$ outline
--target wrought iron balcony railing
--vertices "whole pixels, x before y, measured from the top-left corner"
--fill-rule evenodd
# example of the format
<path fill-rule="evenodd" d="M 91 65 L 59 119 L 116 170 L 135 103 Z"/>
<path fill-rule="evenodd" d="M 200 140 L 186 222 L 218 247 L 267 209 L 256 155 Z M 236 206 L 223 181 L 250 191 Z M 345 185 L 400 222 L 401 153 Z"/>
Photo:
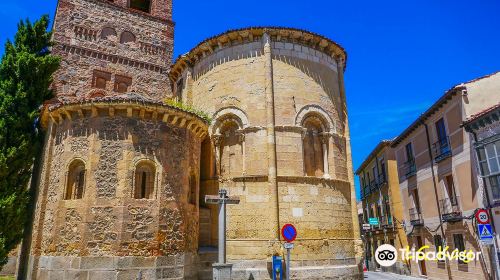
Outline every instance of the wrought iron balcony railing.
<path fill-rule="evenodd" d="M 462 213 L 460 205 L 460 197 L 458 196 L 453 196 L 449 198 L 440 199 L 439 202 L 442 218 L 443 221 L 454 221 L 461 220 L 462 218 Z"/>
<path fill-rule="evenodd" d="M 447 158 L 447 157 L 451 156 L 451 146 L 449 141 L 449 137 L 448 136 L 446 137 L 441 139 L 434 143 L 433 144 L 434 161 L 437 162 L 441 161 Z"/>
<path fill-rule="evenodd" d="M 415 226 L 422 225 L 424 224 L 422 215 L 419 209 L 415 208 L 410 208 L 409 211 L 410 221 L 411 225 Z"/>
<path fill-rule="evenodd" d="M 411 159 L 409 160 L 403 164 L 404 173 L 406 177 L 408 177 L 412 176 L 416 174 L 416 167 L 415 160 L 413 159 Z"/>

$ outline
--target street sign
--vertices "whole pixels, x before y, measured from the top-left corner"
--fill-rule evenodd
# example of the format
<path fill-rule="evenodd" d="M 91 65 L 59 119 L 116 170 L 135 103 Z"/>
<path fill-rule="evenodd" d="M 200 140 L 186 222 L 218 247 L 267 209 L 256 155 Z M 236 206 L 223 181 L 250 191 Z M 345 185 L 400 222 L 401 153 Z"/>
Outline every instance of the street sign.
<path fill-rule="evenodd" d="M 476 219 L 479 224 L 489 224 L 490 221 L 488 212 L 484 209 L 481 209 L 477 211 L 475 215 Z"/>
<path fill-rule="evenodd" d="M 295 227 L 291 224 L 286 224 L 282 227 L 281 232 L 281 233 L 284 239 L 288 242 L 293 242 L 295 239 L 297 235 L 297 231 Z"/>
<path fill-rule="evenodd" d="M 293 249 L 294 248 L 294 244 L 292 243 L 287 243 L 289 242 L 285 243 L 284 244 L 284 248 L 287 249 Z"/>
<path fill-rule="evenodd" d="M 374 217 L 376 218 L 369 218 L 369 224 L 371 225 L 375 225 L 375 226 L 379 225 L 379 223 L 378 218 Z"/>
<path fill-rule="evenodd" d="M 231 266 L 226 265 L 226 208 L 227 204 L 239 204 L 240 201 L 238 197 L 229 197 L 227 194 L 227 190 L 223 189 L 219 189 L 219 196 L 213 195 L 205 195 L 205 202 L 209 204 L 218 204 L 219 215 L 218 216 L 218 263 L 213 263 L 213 279 L 221 279 L 220 276 L 223 275 L 228 275 L 230 280 L 231 274 Z"/>
<path fill-rule="evenodd" d="M 369 224 L 363 224 L 362 227 L 363 230 L 370 230 L 371 229 L 371 225 Z"/>
<path fill-rule="evenodd" d="M 479 237 L 481 241 L 486 240 L 493 240 L 492 228 L 490 224 L 478 224 L 478 231 Z"/>

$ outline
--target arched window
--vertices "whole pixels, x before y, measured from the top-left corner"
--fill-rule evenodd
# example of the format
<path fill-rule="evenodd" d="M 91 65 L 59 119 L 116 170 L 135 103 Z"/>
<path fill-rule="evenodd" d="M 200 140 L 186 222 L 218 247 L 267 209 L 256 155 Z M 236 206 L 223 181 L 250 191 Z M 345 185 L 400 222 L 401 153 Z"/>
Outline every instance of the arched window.
<path fill-rule="evenodd" d="M 309 117 L 304 120 L 303 125 L 305 129 L 305 134 L 303 140 L 304 166 L 306 176 L 322 176 L 324 173 L 323 148 L 322 139 L 321 139 L 323 130 L 322 128 L 321 121 L 317 118 L 313 117 Z"/>
<path fill-rule="evenodd" d="M 155 175 L 156 169 L 153 163 L 147 161 L 143 161 L 136 165 L 135 173 L 134 196 L 134 198 L 139 199 L 153 199 L 154 195 Z"/>
<path fill-rule="evenodd" d="M 79 160 L 74 160 L 69 166 L 68 170 L 65 197 L 66 200 L 77 199 L 81 199 L 83 196 L 85 185 L 85 165 L 83 161 Z"/>
<path fill-rule="evenodd" d="M 104 27 L 101 32 L 101 39 L 107 39 L 111 36 L 117 37 L 117 33 L 116 33 L 115 29 L 114 29 L 110 27 Z"/>
<path fill-rule="evenodd" d="M 129 4 L 130 8 L 144 12 L 149 13 L 150 11 L 151 1 L 149 0 L 129 0 Z"/>
<path fill-rule="evenodd" d="M 120 43 L 124 43 L 135 42 L 136 40 L 135 35 L 132 33 L 128 31 L 125 31 L 121 34 L 120 39 Z"/>
<path fill-rule="evenodd" d="M 242 134 L 238 132 L 239 127 L 237 123 L 231 120 L 226 120 L 220 130 L 221 139 L 220 158 L 220 175 L 228 177 L 238 176 L 242 176 L 243 166 L 243 147 Z"/>

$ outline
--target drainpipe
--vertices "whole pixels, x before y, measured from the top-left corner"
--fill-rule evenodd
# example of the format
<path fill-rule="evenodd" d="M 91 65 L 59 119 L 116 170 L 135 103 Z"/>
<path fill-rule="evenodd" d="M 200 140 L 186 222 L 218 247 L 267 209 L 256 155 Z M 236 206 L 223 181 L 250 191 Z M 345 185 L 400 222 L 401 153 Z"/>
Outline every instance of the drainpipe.
<path fill-rule="evenodd" d="M 277 165 L 276 146 L 275 123 L 274 97 L 273 80 L 272 55 L 271 45 L 271 39 L 268 33 L 264 33 L 262 38 L 263 42 L 263 47 L 265 62 L 265 85 L 266 107 L 266 119 L 267 141 L 268 169 L 268 177 L 269 189 L 272 196 L 272 200 L 276 208 L 274 212 L 275 216 L 273 220 L 276 221 L 276 225 L 272 227 L 276 235 L 276 240 L 281 241 L 280 231 L 279 210 L 279 193 L 277 179 Z"/>
<path fill-rule="evenodd" d="M 427 145 L 429 158 L 430 159 L 431 169 L 432 179 L 434 190 L 436 203 L 439 217 L 440 226 L 441 234 L 442 234 L 443 246 L 446 247 L 446 238 L 443 225 L 442 219 L 442 215 L 439 203 L 437 187 L 436 180 L 436 178 L 434 170 L 434 163 L 433 159 L 432 154 L 430 139 L 428 127 L 427 125 L 422 118 L 420 118 L 420 122 L 425 128 Z M 452 279 L 450 267 L 448 259 L 445 259 L 448 275 L 448 279 Z"/>

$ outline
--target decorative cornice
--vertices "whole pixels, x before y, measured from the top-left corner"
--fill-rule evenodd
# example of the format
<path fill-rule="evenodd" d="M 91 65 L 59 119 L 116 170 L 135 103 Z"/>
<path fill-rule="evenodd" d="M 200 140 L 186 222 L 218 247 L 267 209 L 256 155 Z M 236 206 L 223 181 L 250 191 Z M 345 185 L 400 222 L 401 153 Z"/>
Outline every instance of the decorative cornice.
<path fill-rule="evenodd" d="M 241 29 L 231 30 L 207 39 L 201 42 L 187 53 L 178 57 L 171 70 L 170 75 L 170 79 L 175 82 L 181 74 L 186 68 L 196 64 L 196 62 L 207 55 L 211 54 L 218 50 L 228 46 L 239 45 L 248 42 L 255 42 L 260 40 L 265 33 L 269 35 L 272 41 L 282 41 L 299 43 L 322 52 L 342 63 L 347 60 L 347 53 L 341 46 L 330 39 L 318 34 L 303 30 L 293 28 L 279 27 L 250 27 Z"/>
<path fill-rule="evenodd" d="M 169 70 L 167 67 L 150 63 L 134 60 L 126 57 L 102 52 L 79 46 L 65 44 L 63 43 L 57 43 L 56 46 L 60 48 L 63 52 L 70 53 L 75 53 L 82 56 L 91 57 L 97 57 L 103 60 L 124 65 L 131 67 L 140 68 L 155 72 L 162 74 L 167 74 Z"/>
<path fill-rule="evenodd" d="M 147 119 L 155 121 L 161 121 L 174 126 L 191 130 L 197 137 L 204 138 L 208 133 L 208 124 L 202 119 L 196 115 L 178 108 L 157 102 L 139 102 L 136 100 L 117 100 L 102 98 L 80 101 L 58 102 L 46 103 L 42 109 L 41 120 L 42 127 L 46 128 L 50 120 L 57 125 L 66 120 L 71 121 L 78 118 L 87 118 L 98 117 L 102 114 L 109 117 L 115 117 L 118 110 L 122 110 L 130 119 L 134 116 L 133 111 L 137 112 L 136 116 L 141 119 Z"/>

